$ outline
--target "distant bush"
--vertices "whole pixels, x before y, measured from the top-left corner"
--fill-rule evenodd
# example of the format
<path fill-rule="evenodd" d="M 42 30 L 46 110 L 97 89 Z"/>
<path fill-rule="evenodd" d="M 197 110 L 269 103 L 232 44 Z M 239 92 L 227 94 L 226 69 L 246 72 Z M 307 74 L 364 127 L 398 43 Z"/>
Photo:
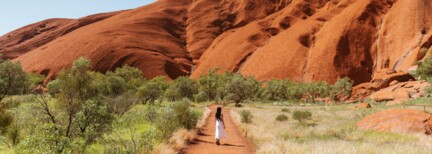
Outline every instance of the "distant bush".
<path fill-rule="evenodd" d="M 156 122 L 157 120 L 158 114 L 155 106 L 151 105 L 149 105 L 144 112 L 144 117 L 145 115 L 146 120 L 152 123 Z"/>
<path fill-rule="evenodd" d="M 143 104 L 149 103 L 153 103 L 157 100 L 159 100 L 161 101 L 164 95 L 165 91 L 168 87 L 168 85 L 166 82 L 164 77 L 159 77 L 148 81 L 141 85 L 136 93 L 136 94 Z"/>
<path fill-rule="evenodd" d="M 274 79 L 267 82 L 266 81 L 266 85 L 263 94 L 266 99 L 272 101 L 282 101 L 287 99 L 288 98 L 287 95 L 288 95 L 287 91 L 288 87 L 287 80 L 280 80 Z"/>
<path fill-rule="evenodd" d="M 253 116 L 250 111 L 246 110 L 242 110 L 241 112 L 240 110 L 241 122 L 244 123 L 252 123 Z"/>
<path fill-rule="evenodd" d="M 231 101 L 235 102 L 236 106 L 240 106 L 238 105 L 249 98 L 249 100 L 257 98 L 260 92 L 261 88 L 261 84 L 256 80 L 252 77 L 245 78 L 239 74 L 236 74 L 233 78 L 229 83 L 227 89 L 228 94 L 226 98 L 227 99 Z"/>
<path fill-rule="evenodd" d="M 28 90 L 29 86 L 29 82 L 27 77 L 27 73 L 23 72 L 20 62 L 13 62 L 9 60 L 7 60 L 0 63 L 0 102 L 8 95 L 13 95 L 22 94 L 26 92 Z"/>
<path fill-rule="evenodd" d="M 334 100 L 338 101 L 342 98 L 346 98 L 351 96 L 352 89 L 354 82 L 354 81 L 347 77 L 340 79 L 333 85 L 331 87 L 330 97 Z"/>
<path fill-rule="evenodd" d="M 194 80 L 187 77 L 179 77 L 172 83 L 166 91 L 165 93 L 166 98 L 170 101 L 179 101 L 183 99 L 184 98 L 186 98 L 190 100 L 193 100 L 195 95 L 198 93 L 198 89 L 199 85 L 198 85 L 197 81 Z"/>
<path fill-rule="evenodd" d="M 294 119 L 300 122 L 300 123 L 304 123 L 307 120 L 311 119 L 312 115 L 313 114 L 309 111 L 295 111 L 292 116 L 293 118 Z"/>
<path fill-rule="evenodd" d="M 283 112 L 288 112 L 289 114 L 290 110 L 288 108 L 284 108 L 280 110 Z"/>
<path fill-rule="evenodd" d="M 275 120 L 280 122 L 285 121 L 289 120 L 288 119 L 288 115 L 287 117 L 285 114 L 281 114 L 277 116 Z"/>
<path fill-rule="evenodd" d="M 201 116 L 199 112 L 191 110 L 190 108 L 190 104 L 187 102 L 177 102 L 170 105 L 170 106 L 163 109 L 156 123 L 157 130 L 158 129 L 161 133 L 161 134 L 164 138 L 168 138 L 177 130 L 181 128 L 191 129 L 194 128 L 198 120 Z"/>

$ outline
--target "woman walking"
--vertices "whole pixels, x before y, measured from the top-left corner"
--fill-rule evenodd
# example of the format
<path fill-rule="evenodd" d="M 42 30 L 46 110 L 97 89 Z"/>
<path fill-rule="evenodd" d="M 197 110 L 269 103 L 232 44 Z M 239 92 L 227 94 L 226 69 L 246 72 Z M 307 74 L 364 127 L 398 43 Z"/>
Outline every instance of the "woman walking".
<path fill-rule="evenodd" d="M 219 145 L 220 145 L 220 139 L 225 138 L 224 130 L 225 128 L 224 122 L 223 118 L 222 109 L 221 107 L 218 107 L 216 113 L 215 117 L 216 121 L 216 125 L 215 134 L 216 144 Z"/>

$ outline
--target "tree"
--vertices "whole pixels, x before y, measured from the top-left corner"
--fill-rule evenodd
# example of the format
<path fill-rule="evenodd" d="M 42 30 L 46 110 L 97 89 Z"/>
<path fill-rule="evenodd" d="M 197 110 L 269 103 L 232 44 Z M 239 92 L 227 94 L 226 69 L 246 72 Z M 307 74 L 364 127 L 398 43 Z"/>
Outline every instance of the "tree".
<path fill-rule="evenodd" d="M 428 79 L 432 77 L 432 56 L 431 56 L 427 58 L 422 62 L 420 62 L 418 63 L 418 67 L 415 73 L 413 74 L 416 76 L 420 79 L 428 80 Z"/>
<path fill-rule="evenodd" d="M 218 94 L 218 88 L 221 84 L 222 75 L 217 74 L 216 70 L 210 70 L 208 73 L 208 74 L 202 76 L 198 79 L 199 87 L 199 91 L 198 95 L 200 96 L 207 101 L 210 101 L 215 100 Z"/>
<path fill-rule="evenodd" d="M 245 100 L 248 99 L 253 99 L 259 94 L 261 86 L 259 82 L 257 81 L 252 77 L 243 78 L 241 75 L 237 74 L 233 78 L 229 83 L 228 88 L 227 86 L 228 94 L 227 99 L 235 102 L 236 106 L 237 106 Z"/>
<path fill-rule="evenodd" d="M 352 90 L 352 86 L 353 88 L 354 81 L 347 77 L 340 79 L 333 85 L 331 87 L 330 97 L 335 100 L 339 101 L 341 98 L 345 98 L 350 97 Z"/>
<path fill-rule="evenodd" d="M 319 81 L 321 82 L 311 83 L 305 84 L 305 89 L 304 89 L 305 94 L 309 100 L 313 103 L 317 102 L 316 101 L 316 98 L 322 97 L 326 97 L 328 96 L 330 91 L 330 87 L 328 83 L 327 82 Z"/>
<path fill-rule="evenodd" d="M 303 123 L 307 120 L 311 119 L 312 115 L 313 114 L 309 111 L 295 111 L 292 116 L 293 118 L 293 119 L 297 120 L 301 123 Z"/>
<path fill-rule="evenodd" d="M 174 81 L 167 90 L 166 92 L 166 96 L 168 100 L 173 101 L 178 101 L 184 98 L 186 98 L 192 100 L 195 94 L 196 95 L 198 92 L 198 83 L 194 80 L 190 79 L 187 77 L 180 77 L 175 80 Z"/>
<path fill-rule="evenodd" d="M 267 82 L 266 81 L 266 85 L 264 89 L 264 93 L 263 93 L 265 98 L 271 101 L 279 101 L 286 100 L 287 98 L 287 92 L 288 88 L 287 86 L 288 84 L 286 80 L 281 80 L 273 79 Z"/>
<path fill-rule="evenodd" d="M 139 87 L 136 94 L 139 98 L 143 104 L 146 104 L 147 102 L 152 103 L 157 100 L 158 100 L 162 99 L 165 91 L 168 87 L 169 86 L 166 82 L 164 77 L 158 77 L 144 83 L 143 85 Z"/>
<path fill-rule="evenodd" d="M 9 60 L 7 60 L 0 63 L 0 102 L 8 95 L 13 95 L 25 93 L 28 87 L 28 80 L 27 76 L 25 72 L 23 72 L 22 68 L 19 62 L 14 63 Z"/>
<path fill-rule="evenodd" d="M 83 142 L 84 146 L 92 142 L 104 132 L 109 130 L 113 117 L 111 114 L 111 108 L 106 104 L 102 102 L 101 91 L 99 86 L 101 81 L 98 79 L 103 79 L 103 77 L 99 78 L 95 73 L 90 71 L 91 65 L 90 59 L 80 58 L 74 62 L 71 69 L 60 72 L 57 79 L 48 84 L 48 90 L 58 92 L 55 96 L 58 99 L 55 99 L 55 105 L 49 103 L 48 99 L 49 97 L 44 94 L 40 94 L 37 98 L 36 104 L 42 113 L 50 119 L 48 123 L 54 132 L 52 135 L 59 135 L 53 138 L 61 139 L 62 138 L 67 138 L 69 142 L 76 141 L 73 139 L 84 138 Z M 59 152 L 61 153 L 67 144 L 59 141 L 55 141 L 55 147 L 58 147 Z M 52 112 L 54 110 L 57 112 Z"/>
<path fill-rule="evenodd" d="M 142 84 L 145 79 L 144 79 L 142 71 L 140 69 L 126 65 L 125 66 L 117 68 L 114 72 L 108 72 L 107 75 L 109 76 L 112 74 L 119 77 L 123 78 L 126 81 L 127 87 L 130 90 L 135 90 Z"/>

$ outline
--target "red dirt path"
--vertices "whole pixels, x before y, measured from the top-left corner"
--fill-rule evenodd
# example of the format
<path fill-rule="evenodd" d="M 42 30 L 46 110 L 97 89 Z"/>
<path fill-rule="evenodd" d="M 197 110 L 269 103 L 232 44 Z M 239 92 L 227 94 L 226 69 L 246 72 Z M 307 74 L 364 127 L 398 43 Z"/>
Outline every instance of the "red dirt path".
<path fill-rule="evenodd" d="M 207 120 L 206 124 L 201 130 L 198 137 L 189 145 L 183 153 L 190 154 L 235 154 L 249 154 L 254 153 L 254 149 L 249 143 L 248 141 L 237 128 L 230 114 L 230 110 L 223 108 L 222 112 L 224 116 L 225 127 L 225 131 L 227 138 L 221 140 L 221 145 L 217 146 L 215 143 L 215 139 L 214 135 L 215 131 L 215 113 L 217 106 L 210 106 L 211 112 L 210 116 Z"/>

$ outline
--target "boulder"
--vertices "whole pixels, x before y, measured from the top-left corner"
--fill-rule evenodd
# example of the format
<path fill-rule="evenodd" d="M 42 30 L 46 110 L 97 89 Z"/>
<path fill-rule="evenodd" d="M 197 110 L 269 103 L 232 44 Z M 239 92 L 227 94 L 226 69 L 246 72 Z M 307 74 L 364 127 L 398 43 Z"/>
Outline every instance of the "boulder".
<path fill-rule="evenodd" d="M 383 69 L 383 70 L 377 72 L 374 76 L 372 80 L 371 79 L 370 89 L 375 90 L 377 90 L 385 88 L 389 86 L 397 84 L 399 82 L 403 82 L 412 80 L 416 79 L 413 76 L 406 72 L 395 72 L 392 70 L 387 69 Z"/>
<path fill-rule="evenodd" d="M 372 130 L 393 132 L 402 133 L 419 133 L 428 135 L 432 134 L 432 115 L 421 111 L 416 110 L 402 109 L 391 109 L 389 110 L 385 110 L 368 116 L 363 119 L 356 124 L 357 127 L 362 130 Z"/>
<path fill-rule="evenodd" d="M 386 88 L 377 91 L 373 93 L 369 96 L 368 97 L 376 101 L 389 101 L 401 99 L 404 100 L 412 98 L 418 98 L 422 96 L 424 96 L 424 89 L 431 84 L 425 81 L 409 81 L 407 82 L 400 82 L 396 84 Z"/>

